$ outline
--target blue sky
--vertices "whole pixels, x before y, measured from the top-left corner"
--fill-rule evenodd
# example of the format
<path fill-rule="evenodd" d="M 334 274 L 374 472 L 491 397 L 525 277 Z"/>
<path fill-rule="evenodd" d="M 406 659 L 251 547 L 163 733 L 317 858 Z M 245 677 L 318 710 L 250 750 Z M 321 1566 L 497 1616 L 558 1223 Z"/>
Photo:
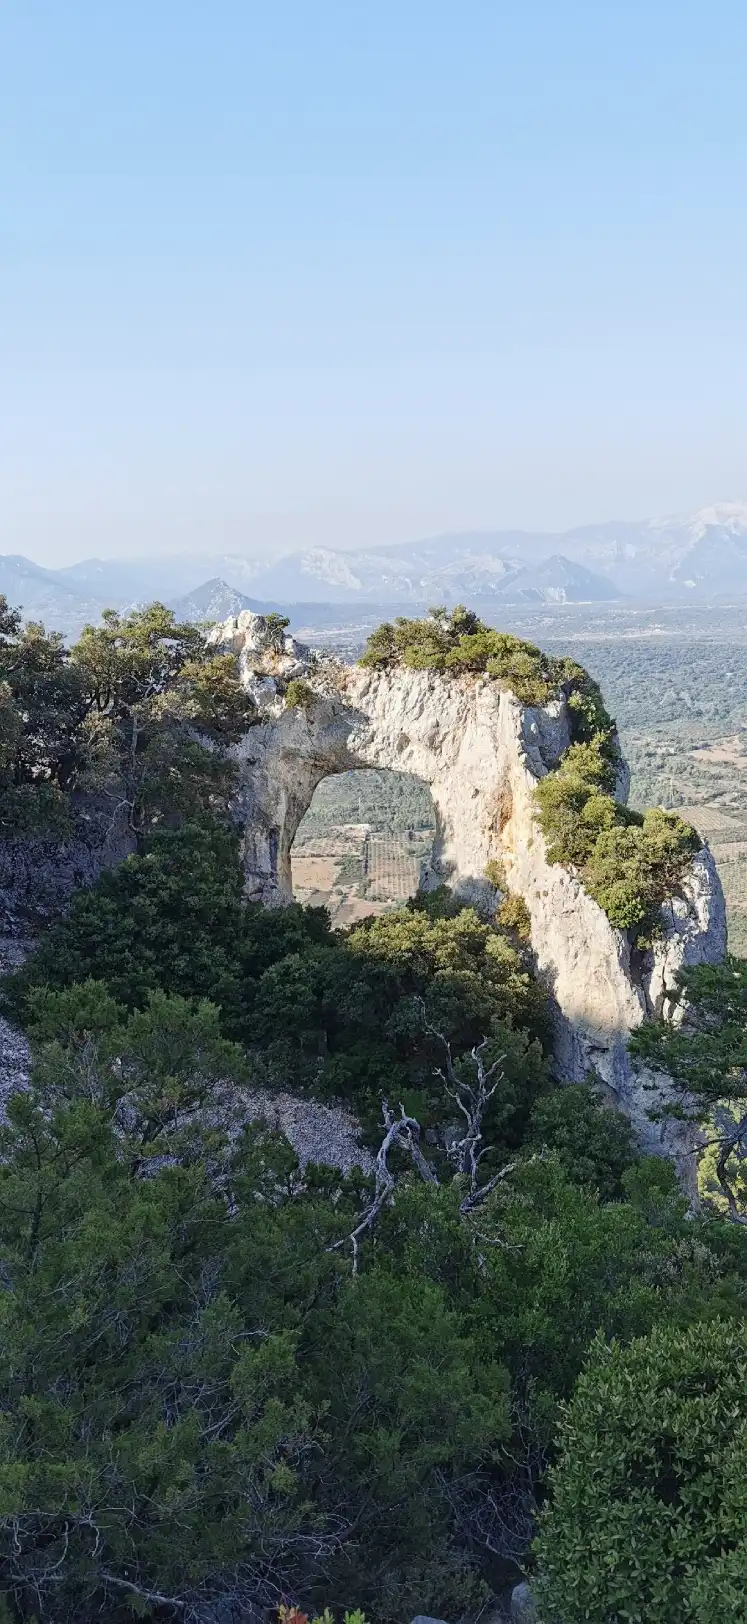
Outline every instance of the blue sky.
<path fill-rule="evenodd" d="M 206 549 L 274 552 L 307 545 L 389 544 L 452 529 L 561 526 L 611 516 L 635 517 L 747 496 L 746 154 L 747 7 L 742 3 L 649 0 L 383 1 L 291 0 L 6 0 L 0 12 L 0 477 L 3 494 L 1 549 L 60 563 L 87 555 Z"/>

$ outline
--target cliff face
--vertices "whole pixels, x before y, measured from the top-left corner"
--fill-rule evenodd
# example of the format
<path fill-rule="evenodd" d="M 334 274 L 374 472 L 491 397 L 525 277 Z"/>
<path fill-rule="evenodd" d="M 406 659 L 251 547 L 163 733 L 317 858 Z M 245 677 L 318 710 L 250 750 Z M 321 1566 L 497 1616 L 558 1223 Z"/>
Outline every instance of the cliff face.
<path fill-rule="evenodd" d="M 569 720 L 563 699 L 538 709 L 524 706 L 488 678 L 404 669 L 377 671 L 316 660 L 287 636 L 280 647 L 263 618 L 245 614 L 214 631 L 215 642 L 240 652 L 243 679 L 258 704 L 258 721 L 235 751 L 242 768 L 241 808 L 247 893 L 270 906 L 292 897 L 290 854 L 297 828 L 322 778 L 354 768 L 374 767 L 413 773 L 429 785 L 436 813 L 437 829 L 428 885 L 446 883 L 468 901 L 496 901 L 484 871 L 491 860 L 501 863 L 509 889 L 522 895 L 529 911 L 536 972 L 549 993 L 554 1014 L 557 1071 L 564 1080 L 582 1080 L 593 1070 L 637 1128 L 643 1146 L 683 1159 L 688 1149 L 685 1131 L 676 1123 L 652 1125 L 648 1114 L 657 1095 L 653 1080 L 633 1071 L 627 1052 L 627 1036 L 650 1013 L 672 1018 L 673 975 L 681 966 L 720 959 L 726 947 L 724 898 L 711 854 L 705 846 L 692 861 L 679 898 L 663 907 L 660 939 L 647 955 L 632 954 L 629 942 L 565 867 L 547 864 L 544 839 L 534 816 L 533 793 L 539 778 L 554 767 L 570 742 Z M 289 708 L 279 689 L 293 676 L 308 686 L 304 703 Z M 626 794 L 623 774 L 617 795 Z"/>
<path fill-rule="evenodd" d="M 86 838 L 79 830 L 64 841 L 54 837 L 22 836 L 0 839 L 0 936 L 7 937 L 23 936 L 38 929 L 40 925 L 66 911 L 75 890 L 93 883 L 104 868 L 116 866 L 134 850 L 134 839 L 126 829 L 114 827 L 102 841 L 93 827 Z"/>

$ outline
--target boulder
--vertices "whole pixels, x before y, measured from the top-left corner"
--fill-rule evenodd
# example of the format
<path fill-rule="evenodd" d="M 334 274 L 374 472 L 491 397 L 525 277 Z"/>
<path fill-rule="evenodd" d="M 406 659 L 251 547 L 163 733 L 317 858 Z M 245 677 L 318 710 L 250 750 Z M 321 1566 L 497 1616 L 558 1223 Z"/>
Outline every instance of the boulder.
<path fill-rule="evenodd" d="M 514 1587 L 511 1599 L 511 1616 L 512 1624 L 540 1624 L 530 1585 L 524 1581 Z"/>

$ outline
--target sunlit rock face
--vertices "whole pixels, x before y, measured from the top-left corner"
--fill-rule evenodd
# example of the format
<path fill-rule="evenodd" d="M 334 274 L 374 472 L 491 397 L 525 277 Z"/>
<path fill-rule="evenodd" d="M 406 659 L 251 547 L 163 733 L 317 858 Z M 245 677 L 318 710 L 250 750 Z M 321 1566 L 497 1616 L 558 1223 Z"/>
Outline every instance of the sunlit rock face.
<path fill-rule="evenodd" d="M 635 1073 L 627 1053 L 627 1036 L 650 1013 L 673 1019 L 674 975 L 684 965 L 718 961 L 726 950 L 724 895 L 708 848 L 694 857 L 680 897 L 662 908 L 662 938 L 642 959 L 568 869 L 547 862 L 545 844 L 533 810 L 537 780 L 554 767 L 571 740 L 565 700 L 537 708 L 525 706 L 489 678 L 404 669 L 378 671 L 319 658 L 248 611 L 212 632 L 215 644 L 239 653 L 243 680 L 258 706 L 258 721 L 235 751 L 241 766 L 241 805 L 247 894 L 271 906 L 292 899 L 290 854 L 294 836 L 320 781 L 331 774 L 368 767 L 412 773 L 428 784 L 436 813 L 436 836 L 426 885 L 447 884 L 466 900 L 490 909 L 497 897 L 484 872 L 491 861 L 501 864 L 507 888 L 523 897 L 529 912 L 536 973 L 550 996 L 554 1016 L 556 1068 L 564 1080 L 582 1080 L 593 1072 L 633 1122 L 645 1148 L 674 1155 L 682 1165 L 690 1149 L 685 1129 L 678 1123 L 652 1124 L 649 1113 L 661 1090 L 655 1079 Z M 306 703 L 288 706 L 282 692 L 290 678 L 304 683 Z M 621 799 L 628 789 L 624 770 L 617 788 Z"/>

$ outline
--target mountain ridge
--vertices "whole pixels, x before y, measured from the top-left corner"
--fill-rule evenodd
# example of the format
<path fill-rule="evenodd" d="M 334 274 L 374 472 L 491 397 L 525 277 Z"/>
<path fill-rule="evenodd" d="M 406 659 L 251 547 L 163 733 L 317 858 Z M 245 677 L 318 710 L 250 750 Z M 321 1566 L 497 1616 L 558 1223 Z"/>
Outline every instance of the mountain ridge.
<path fill-rule="evenodd" d="M 217 592 L 215 618 L 230 614 L 230 593 L 245 601 L 240 607 L 395 604 L 419 608 L 465 601 L 498 607 L 504 603 L 571 604 L 620 602 L 622 596 L 639 603 L 711 602 L 747 595 L 747 502 L 714 503 L 693 513 L 641 520 L 610 520 L 556 532 L 516 530 L 448 532 L 416 542 L 347 549 L 316 546 L 268 560 L 228 551 L 109 560 L 91 558 L 52 570 L 18 554 L 0 555 L 0 591 L 30 619 L 40 618 L 72 637 L 107 606 L 125 611 L 155 598 L 174 606 Z"/>

